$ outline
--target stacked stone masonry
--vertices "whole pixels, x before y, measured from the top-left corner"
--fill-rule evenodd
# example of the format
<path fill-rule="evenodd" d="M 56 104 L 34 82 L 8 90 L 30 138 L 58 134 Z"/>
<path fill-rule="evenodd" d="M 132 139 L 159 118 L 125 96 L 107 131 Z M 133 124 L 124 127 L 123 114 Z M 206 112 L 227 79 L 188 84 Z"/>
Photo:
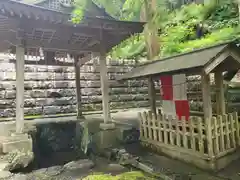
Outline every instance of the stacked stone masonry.
<path fill-rule="evenodd" d="M 25 102 L 24 107 L 25 111 L 25 115 L 36 115 L 45 114 L 43 115 L 56 114 L 72 113 L 76 112 L 76 99 L 75 78 L 74 67 L 45 66 L 29 65 L 25 65 L 25 81 L 24 85 L 25 89 Z M 122 61 L 116 61 L 112 60 L 108 62 L 108 71 L 110 90 L 110 105 L 111 109 L 133 108 L 140 107 L 145 107 L 149 106 L 148 99 L 148 93 L 147 81 L 143 80 L 132 80 L 121 83 L 115 81 L 117 77 L 131 70 L 135 65 L 135 61 L 128 60 Z M 83 111 L 89 111 L 100 110 L 102 109 L 100 81 L 99 64 L 97 60 L 92 60 L 81 67 L 81 87 Z M 15 114 L 16 93 L 15 80 L 16 76 L 15 69 L 15 64 L 9 63 L 1 62 L 0 71 L 0 117 L 13 117 Z M 159 93 L 159 88 L 157 88 L 157 93 Z M 160 99 L 159 94 L 158 97 Z"/>
<path fill-rule="evenodd" d="M 43 115 L 72 113 L 76 112 L 76 100 L 75 77 L 74 67 L 25 65 L 25 81 L 24 85 L 25 89 L 25 115 Z M 149 107 L 148 96 L 147 80 L 132 80 L 121 82 L 116 81 L 117 77 L 129 71 L 136 66 L 136 60 L 107 60 L 110 91 L 110 105 L 111 109 L 122 109 L 142 107 Z M 81 68 L 81 87 L 83 111 L 98 111 L 102 109 L 100 81 L 99 63 L 97 59 L 93 59 L 85 64 Z M 15 68 L 15 64 L 1 61 L 0 72 L 0 117 L 11 117 L 15 116 L 16 91 L 15 82 L 16 77 Z M 190 109 L 196 111 L 202 111 L 202 105 L 200 82 L 198 78 L 194 77 L 188 77 L 188 81 L 187 85 L 188 91 L 188 98 L 190 101 Z M 240 88 L 229 89 L 230 111 L 236 110 L 239 105 L 240 96 L 238 92 Z M 157 105 L 160 106 L 160 87 L 158 83 L 156 83 Z M 212 99 L 215 103 L 215 97 L 213 93 Z"/>

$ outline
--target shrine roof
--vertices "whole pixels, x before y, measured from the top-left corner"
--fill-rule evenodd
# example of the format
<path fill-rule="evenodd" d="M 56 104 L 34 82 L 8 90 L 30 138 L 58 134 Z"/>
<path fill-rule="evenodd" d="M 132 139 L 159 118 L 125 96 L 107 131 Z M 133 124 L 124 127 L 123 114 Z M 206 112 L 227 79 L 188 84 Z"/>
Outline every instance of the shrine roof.
<path fill-rule="evenodd" d="M 26 4 L 11 0 L 0 0 L 0 37 L 3 41 L 13 45 L 16 45 L 19 39 L 24 39 L 29 47 L 43 47 L 47 49 L 80 52 L 80 51 L 99 52 L 100 45 L 92 47 L 89 44 L 100 41 L 103 39 L 102 46 L 104 43 L 106 51 L 109 51 L 111 48 L 135 33 L 139 33 L 143 31 L 144 23 L 138 22 L 119 21 L 112 18 L 88 16 L 88 15 L 84 17 L 80 24 L 75 25 L 71 22 L 69 13 L 60 12 L 33 5 Z M 41 39 L 38 35 L 41 34 Z"/>
<path fill-rule="evenodd" d="M 229 42 L 209 47 L 196 50 L 189 52 L 166 58 L 158 60 L 143 64 L 133 69 L 129 72 L 121 76 L 118 80 L 125 80 L 129 79 L 142 78 L 152 76 L 156 76 L 169 74 L 190 73 L 198 73 L 204 70 L 208 74 L 215 68 L 226 60 L 237 60 L 233 63 L 231 68 L 240 68 L 240 54 L 234 41 Z M 225 64 L 224 70 L 227 71 L 229 67 Z"/>

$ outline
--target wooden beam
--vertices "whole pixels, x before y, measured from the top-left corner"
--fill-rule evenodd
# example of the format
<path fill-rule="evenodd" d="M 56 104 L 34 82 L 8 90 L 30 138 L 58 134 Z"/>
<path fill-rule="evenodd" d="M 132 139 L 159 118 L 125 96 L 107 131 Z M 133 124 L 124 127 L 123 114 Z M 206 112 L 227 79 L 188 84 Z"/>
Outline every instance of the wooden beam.
<path fill-rule="evenodd" d="M 154 82 L 152 77 L 148 77 L 148 90 L 149 98 L 150 106 L 152 113 L 156 115 L 156 91 Z"/>
<path fill-rule="evenodd" d="M 50 62 L 43 60 L 35 61 L 29 60 L 25 60 L 25 64 L 28 65 L 42 65 L 57 66 L 64 66 L 73 67 L 74 65 L 74 63 L 67 62 L 57 61 L 57 60 L 54 62 Z M 13 63 L 16 63 L 16 60 L 15 59 L 11 59 L 6 62 Z M 5 62 L 7 61 L 5 60 L 1 61 L 0 59 L 1 62 Z"/>
<path fill-rule="evenodd" d="M 225 98 L 224 93 L 224 86 L 222 72 L 218 70 L 214 73 L 215 78 L 216 92 L 216 100 L 217 110 L 217 114 L 220 115 L 226 114 Z"/>
<path fill-rule="evenodd" d="M 82 111 L 81 96 L 81 90 L 80 75 L 80 64 L 78 63 L 79 61 L 79 56 L 74 56 L 74 60 L 75 72 L 75 79 L 76 89 L 77 105 L 77 117 L 78 119 L 82 119 L 83 117 Z"/>
<path fill-rule="evenodd" d="M 24 128 L 24 60 L 25 48 L 22 46 L 17 46 L 16 49 L 16 133 L 22 133 Z"/>
<path fill-rule="evenodd" d="M 213 118 L 212 117 L 212 107 L 211 96 L 210 79 L 209 75 L 204 72 L 203 72 L 201 76 L 202 89 L 203 103 L 204 118 L 205 120 Z"/>
<path fill-rule="evenodd" d="M 221 63 L 230 55 L 230 51 L 228 50 L 225 51 L 217 57 L 208 63 L 204 68 L 205 73 L 208 74 L 213 70 Z"/>
<path fill-rule="evenodd" d="M 106 55 L 103 53 L 101 53 L 100 56 L 100 74 L 101 82 L 102 100 L 102 105 L 103 111 L 104 123 L 107 124 L 111 122 L 110 112 L 109 101 L 109 93 L 108 76 L 107 72 Z"/>

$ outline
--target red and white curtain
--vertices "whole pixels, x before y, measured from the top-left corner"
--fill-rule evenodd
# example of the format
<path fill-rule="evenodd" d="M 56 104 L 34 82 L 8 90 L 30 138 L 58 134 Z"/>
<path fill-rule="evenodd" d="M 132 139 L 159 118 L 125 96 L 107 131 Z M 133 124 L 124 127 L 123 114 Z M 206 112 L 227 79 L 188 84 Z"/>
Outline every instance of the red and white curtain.
<path fill-rule="evenodd" d="M 179 118 L 180 120 L 183 116 L 184 117 L 188 120 L 190 113 L 189 103 L 187 99 L 187 92 L 186 75 L 184 74 L 176 74 L 178 75 L 173 75 L 161 76 L 160 79 L 161 88 L 162 102 L 162 107 L 163 113 L 167 115 L 171 115 Z"/>

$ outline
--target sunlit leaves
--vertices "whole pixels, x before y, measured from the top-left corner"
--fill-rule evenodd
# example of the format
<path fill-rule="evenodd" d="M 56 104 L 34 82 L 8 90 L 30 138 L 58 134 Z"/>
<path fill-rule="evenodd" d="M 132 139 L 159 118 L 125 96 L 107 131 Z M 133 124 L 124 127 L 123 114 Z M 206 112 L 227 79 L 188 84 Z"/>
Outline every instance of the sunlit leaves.
<path fill-rule="evenodd" d="M 79 24 L 83 18 L 84 17 L 84 13 L 88 7 L 87 8 L 88 4 L 88 0 L 75 0 L 73 4 L 75 8 L 72 13 L 72 19 L 71 19 L 74 25 L 75 24 Z"/>

